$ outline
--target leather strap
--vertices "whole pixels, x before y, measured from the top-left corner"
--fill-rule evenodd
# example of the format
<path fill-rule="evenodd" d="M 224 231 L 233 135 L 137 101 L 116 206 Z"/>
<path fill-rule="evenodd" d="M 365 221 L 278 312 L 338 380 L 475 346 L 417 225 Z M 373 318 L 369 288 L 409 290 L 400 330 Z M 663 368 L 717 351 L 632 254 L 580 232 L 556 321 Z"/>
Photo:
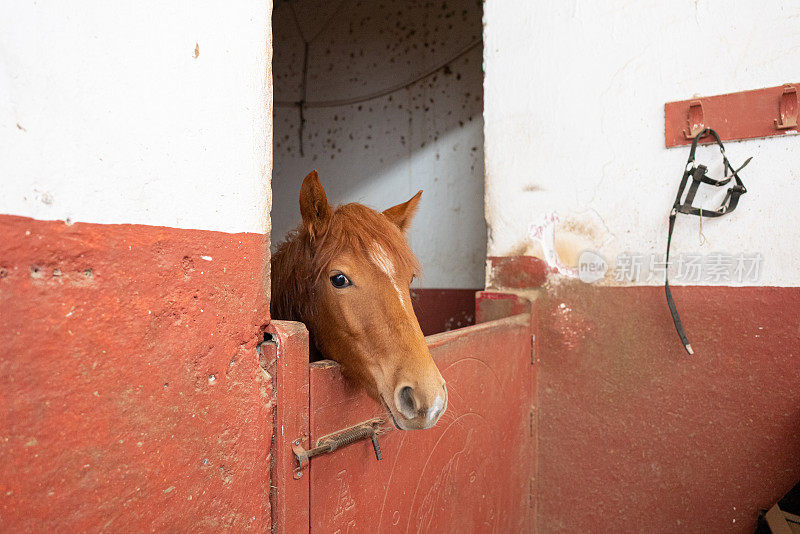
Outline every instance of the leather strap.
<path fill-rule="evenodd" d="M 738 204 L 739 197 L 747 191 L 738 173 L 751 161 L 752 157 L 747 159 L 738 169 L 734 169 L 727 158 L 723 144 L 717 133 L 713 129 L 705 128 L 693 140 L 689 155 L 673 206 L 669 216 L 669 226 L 666 256 L 665 292 L 668 304 L 676 330 L 684 347 L 689 354 L 693 354 L 693 350 L 683 327 L 670 288 L 668 280 L 669 255 L 674 226 L 678 213 L 708 217 L 719 217 L 735 210 Z M 695 165 L 695 154 L 699 139 L 709 133 L 719 146 L 723 159 L 725 178 L 721 180 L 715 180 L 707 176 L 707 167 L 703 165 Z M 697 191 L 701 183 L 720 187 L 728 184 L 733 179 L 736 184 L 729 188 L 719 208 L 715 210 L 709 210 L 692 206 Z M 685 201 L 680 201 L 688 185 Z"/>

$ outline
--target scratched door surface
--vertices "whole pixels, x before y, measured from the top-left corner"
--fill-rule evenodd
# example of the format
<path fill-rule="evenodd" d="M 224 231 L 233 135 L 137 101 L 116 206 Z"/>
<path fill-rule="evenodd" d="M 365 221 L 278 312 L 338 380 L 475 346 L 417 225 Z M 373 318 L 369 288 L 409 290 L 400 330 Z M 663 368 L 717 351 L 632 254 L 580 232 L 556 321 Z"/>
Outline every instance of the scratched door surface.
<path fill-rule="evenodd" d="M 386 427 L 387 433 L 379 436 L 383 459 L 377 462 L 370 441 L 363 441 L 310 461 L 310 532 L 532 532 L 534 437 L 532 405 L 536 369 L 532 366 L 530 321 L 528 315 L 520 315 L 428 337 L 429 348 L 448 385 L 449 405 L 446 413 L 433 429 L 405 432 Z M 321 437 L 384 414 L 382 408 L 362 394 L 349 388 L 332 362 L 313 363 L 310 372 L 310 426 L 312 443 Z"/>

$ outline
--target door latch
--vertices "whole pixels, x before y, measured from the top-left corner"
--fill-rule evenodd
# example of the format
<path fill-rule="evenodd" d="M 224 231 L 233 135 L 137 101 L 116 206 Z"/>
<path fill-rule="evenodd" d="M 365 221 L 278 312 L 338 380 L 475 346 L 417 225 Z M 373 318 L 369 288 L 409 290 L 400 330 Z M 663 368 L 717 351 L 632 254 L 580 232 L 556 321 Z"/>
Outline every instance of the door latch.
<path fill-rule="evenodd" d="M 298 438 L 292 444 L 292 449 L 298 461 L 298 466 L 295 472 L 295 478 L 300 478 L 302 474 L 302 469 L 309 464 L 311 458 L 324 454 L 331 453 L 346 446 L 362 440 L 371 439 L 373 447 L 377 460 L 381 460 L 382 456 L 377 437 L 381 432 L 382 419 L 373 419 L 323 437 L 317 440 L 317 446 L 307 450 L 303 448 Z"/>

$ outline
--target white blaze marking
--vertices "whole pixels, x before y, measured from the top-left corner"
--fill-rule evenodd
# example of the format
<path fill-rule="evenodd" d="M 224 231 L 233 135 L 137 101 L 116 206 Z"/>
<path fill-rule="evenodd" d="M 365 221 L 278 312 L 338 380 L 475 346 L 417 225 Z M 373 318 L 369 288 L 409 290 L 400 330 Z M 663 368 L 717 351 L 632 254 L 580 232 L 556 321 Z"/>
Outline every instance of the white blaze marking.
<path fill-rule="evenodd" d="M 395 277 L 395 271 L 393 263 L 383 247 L 379 244 L 375 244 L 375 250 L 371 251 L 370 254 L 372 261 L 386 274 L 392 279 Z"/>
<path fill-rule="evenodd" d="M 407 309 L 407 303 L 403 293 L 400 289 L 395 278 L 396 274 L 393 262 L 383 247 L 379 244 L 375 244 L 375 250 L 370 251 L 370 256 L 372 260 L 389 278 L 403 306 Z"/>

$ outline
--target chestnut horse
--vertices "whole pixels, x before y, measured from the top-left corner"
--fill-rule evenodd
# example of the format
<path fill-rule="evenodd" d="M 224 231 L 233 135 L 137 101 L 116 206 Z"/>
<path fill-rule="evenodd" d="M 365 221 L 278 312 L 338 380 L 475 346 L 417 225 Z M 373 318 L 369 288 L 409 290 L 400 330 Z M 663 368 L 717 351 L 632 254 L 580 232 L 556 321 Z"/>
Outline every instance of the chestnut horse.
<path fill-rule="evenodd" d="M 418 264 L 404 236 L 418 205 L 422 190 L 406 202 L 379 212 L 357 203 L 345 204 L 334 209 L 330 205 L 315 170 L 304 179 L 300 193 L 301 224 L 278 248 L 272 258 L 271 314 L 274 319 L 302 321 L 309 330 L 313 346 L 323 355 L 339 363 L 345 376 L 366 390 L 371 397 L 385 405 L 397 427 L 404 430 L 429 428 L 437 422 L 447 406 L 447 393 L 444 381 L 431 356 L 411 304 L 409 286 L 418 270 Z"/>

